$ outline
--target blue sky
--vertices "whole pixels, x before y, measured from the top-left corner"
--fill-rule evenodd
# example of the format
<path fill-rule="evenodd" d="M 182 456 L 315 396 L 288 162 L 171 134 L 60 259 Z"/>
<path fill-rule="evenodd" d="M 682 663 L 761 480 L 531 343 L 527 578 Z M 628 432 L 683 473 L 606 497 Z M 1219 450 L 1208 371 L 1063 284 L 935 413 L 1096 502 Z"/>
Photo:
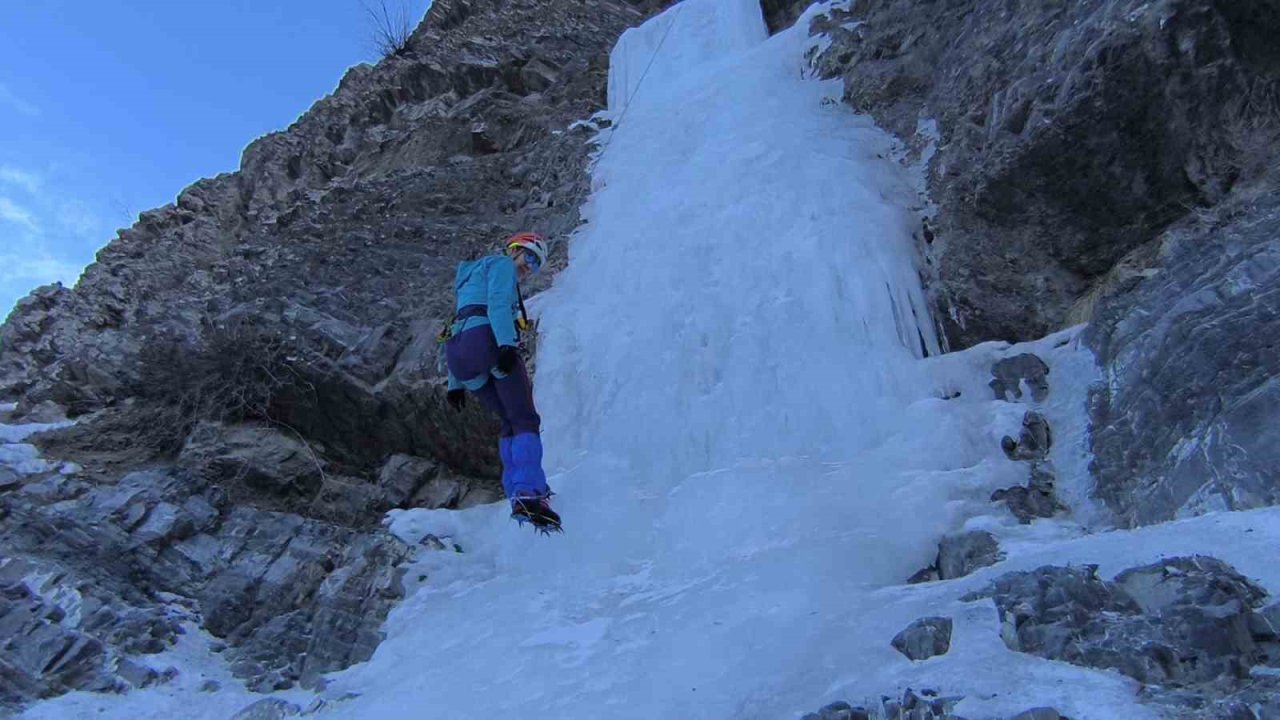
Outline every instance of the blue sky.
<path fill-rule="evenodd" d="M 16 0 L 0 3 L 0 317 L 33 287 L 58 280 L 71 285 L 96 252 L 142 211 L 172 202 L 181 189 L 198 179 L 237 169 L 243 147 L 260 135 L 286 127 L 319 98 L 333 90 L 347 67 L 375 59 L 362 0 L 227 0 L 210 3 L 176 3 L 171 0 Z M 387 0 L 389 7 L 406 6 L 414 24 L 423 16 L 430 0 Z"/>

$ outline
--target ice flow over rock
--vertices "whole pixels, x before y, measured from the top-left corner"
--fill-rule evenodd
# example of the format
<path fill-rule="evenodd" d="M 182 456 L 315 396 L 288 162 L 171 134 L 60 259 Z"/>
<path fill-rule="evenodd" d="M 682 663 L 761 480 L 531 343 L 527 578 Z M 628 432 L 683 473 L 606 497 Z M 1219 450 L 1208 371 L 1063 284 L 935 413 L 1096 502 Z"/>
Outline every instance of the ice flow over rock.
<path fill-rule="evenodd" d="M 841 86 L 805 76 L 806 23 L 768 38 L 756 0 L 686 0 L 621 38 L 611 59 L 610 128 L 602 133 L 584 225 L 569 242 L 570 263 L 551 290 L 529 303 L 542 322 L 535 395 L 544 420 L 547 469 L 568 534 L 546 541 L 514 526 L 501 506 L 456 511 L 393 511 L 388 522 L 400 537 L 423 548 L 404 580 L 406 598 L 387 619 L 387 637 L 370 661 L 334 675 L 324 691 L 326 717 L 793 718 L 827 701 L 876 697 L 925 682 L 966 698 L 956 710 L 969 717 L 1006 717 L 1048 702 L 1072 717 L 1154 718 L 1136 702 L 1133 681 L 1117 674 L 1071 667 L 1007 649 L 993 604 L 958 600 L 1000 572 L 1058 562 L 1157 554 L 1160 542 L 1074 539 L 1053 520 L 1024 526 L 988 501 L 993 491 L 1024 482 L 1027 469 L 1005 457 L 999 440 L 1018 431 L 1028 407 L 992 398 L 991 363 L 1033 349 L 1053 370 L 1054 392 L 1033 402 L 1056 430 L 1050 456 L 1058 473 L 1058 491 L 1079 511 L 1084 500 L 1083 389 L 1091 364 L 1071 330 L 1031 348 L 988 344 L 942 356 L 918 278 L 919 179 L 898 161 L 894 140 L 838 103 Z M 953 581 L 905 587 L 906 578 L 938 556 L 938 540 L 952 531 L 988 529 L 1018 540 L 1006 562 Z M 913 663 L 892 648 L 892 637 L 925 615 L 944 617 L 954 626 L 948 652 Z"/>
<path fill-rule="evenodd" d="M 570 532 L 553 543 L 538 542 L 511 526 L 501 510 L 395 513 L 393 528 L 410 540 L 426 533 L 457 538 L 468 551 L 425 559 L 428 578 L 392 616 L 392 633 L 369 664 L 339 675 L 330 691 L 362 693 L 347 705 L 352 716 L 405 717 L 418 702 L 480 716 L 535 707 L 546 717 L 777 717 L 811 706 L 843 669 L 861 665 L 868 646 L 898 658 L 888 640 L 913 618 L 902 609 L 876 633 L 859 628 L 874 587 L 900 583 L 936 553 L 937 538 L 957 524 L 967 503 L 980 503 L 1018 472 L 999 452 L 985 362 L 942 357 L 921 288 L 913 232 L 919 225 L 917 182 L 896 159 L 892 138 L 836 103 L 840 86 L 805 77 L 803 55 L 809 41 L 801 29 L 769 38 L 754 0 L 689 0 L 623 36 L 611 59 L 610 129 L 603 133 L 584 225 L 569 244 L 570 266 L 533 306 L 542 319 L 536 396 L 544 421 L 547 467 Z M 964 401 L 941 399 L 960 388 Z"/>

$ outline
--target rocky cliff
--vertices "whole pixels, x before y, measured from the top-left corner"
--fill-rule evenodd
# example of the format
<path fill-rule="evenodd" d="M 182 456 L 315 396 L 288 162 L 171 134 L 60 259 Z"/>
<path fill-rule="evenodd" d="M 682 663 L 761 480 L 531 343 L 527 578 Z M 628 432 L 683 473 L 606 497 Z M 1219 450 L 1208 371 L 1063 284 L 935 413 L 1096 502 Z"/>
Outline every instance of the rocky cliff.
<path fill-rule="evenodd" d="M 1115 277 L 1117 287 L 1098 304 L 1089 329 L 1091 342 L 1106 369 L 1107 384 L 1095 391 L 1091 403 L 1097 491 L 1128 525 L 1143 525 L 1216 510 L 1238 510 L 1280 504 L 1280 358 L 1274 349 L 1280 336 L 1280 204 L 1271 186 L 1260 194 L 1245 193 L 1210 212 L 1198 213 L 1172 226 L 1153 247 L 1132 257 Z"/>
<path fill-rule="evenodd" d="M 291 128 L 250 144 L 238 172 L 195 183 L 170 206 L 149 212 L 102 251 L 76 288 L 43 287 L 21 302 L 0 332 L 0 398 L 17 400 L 16 418 L 51 419 L 63 408 L 80 422 L 37 439 L 52 462 L 0 475 L 0 626 L 20 641 L 0 649 L 0 660 L 17 673 L 0 678 L 0 701 L 17 702 L 74 688 L 109 689 L 158 681 L 128 659 L 166 645 L 192 619 L 227 641 L 234 668 L 260 689 L 283 687 L 368 657 L 399 587 L 395 566 L 410 550 L 374 528 L 385 509 L 410 506 L 461 507 L 494 499 L 492 429 L 484 415 L 444 416 L 434 342 L 455 264 L 520 228 L 561 238 L 579 222 L 578 207 L 587 190 L 587 119 L 604 104 L 607 51 L 620 33 L 661 5 L 589 0 L 437 0 L 405 53 L 353 70 Z M 1280 164 L 1280 3 L 1276 0 L 1085 0 L 1078 2 L 862 0 L 830 7 L 809 28 L 823 42 L 810 60 L 819 74 L 843 79 L 846 103 L 900 136 L 909 162 L 923 161 L 930 205 L 922 211 L 920 239 L 929 248 L 926 281 L 950 347 L 1029 338 L 1084 321 L 1105 380 L 1090 396 L 1096 491 L 1122 525 L 1148 524 L 1215 509 L 1240 509 L 1280 503 L 1276 341 L 1280 334 Z M 1116 664 L 1144 639 L 1128 633 L 1110 646 L 1106 623 L 1090 626 L 1101 644 L 1082 655 L 1020 639 L 1012 649 L 1119 669 L 1145 682 L 1151 668 Z M 1051 569 L 996 585 L 995 597 L 1034 595 L 1035 581 L 1092 588 L 1078 603 L 1097 611 L 1120 593 L 1088 573 Z M 786 27 L 808 6 L 803 0 L 761 0 L 771 30 Z M 1062 509 L 1033 482 L 1018 497 L 1027 522 Z M 1248 667 L 1275 635 L 1257 632 L 1231 656 Z M 1080 633 L 1051 608 L 1028 628 L 1052 625 L 1053 639 Z M 1157 626 L 1124 597 L 1125 629 Z M 1204 604 L 1199 584 L 1174 603 L 1179 617 Z M 1194 559 L 1208 586 L 1235 573 Z M 72 594 L 85 600 L 70 614 L 60 600 Z M 1246 607 L 1231 622 L 1255 622 Z"/>
<path fill-rule="evenodd" d="M 944 333 L 954 349 L 990 339 L 1021 340 L 1089 320 L 1089 337 L 1108 380 L 1092 399 L 1096 491 L 1126 524 L 1144 524 L 1214 509 L 1247 509 L 1280 500 L 1273 436 L 1280 414 L 1274 395 L 1274 344 L 1280 335 L 1275 267 L 1280 225 L 1272 198 L 1280 179 L 1280 4 L 1272 0 L 1225 2 L 1198 0 L 979 3 L 965 0 L 861 2 L 818 18 L 812 29 L 830 41 L 814 62 L 823 75 L 843 77 L 846 103 L 902 136 L 912 159 L 926 159 L 930 207 L 920 233 L 930 245 L 930 285 Z"/>
<path fill-rule="evenodd" d="M 1273 171 L 1280 64 L 1273 39 L 1280 28 L 1280 8 L 1271 1 L 1215 2 L 1199 0 L 980 3 L 967 0 L 854 3 L 850 12 L 836 11 L 819 27 L 832 41 L 817 63 L 823 74 L 843 77 L 847 104 L 921 147 L 937 141 L 928 172 L 929 192 L 937 210 L 929 220 L 936 275 L 933 285 L 943 329 L 955 348 L 986 340 L 1034 338 L 1088 314 L 1072 307 L 1129 251 L 1148 243 L 1189 212 L 1212 205 Z"/>
<path fill-rule="evenodd" d="M 847 104 L 900 135 L 907 161 L 924 163 L 930 206 L 923 212 L 921 239 L 929 246 L 927 278 L 942 331 L 954 349 L 993 339 L 1024 340 L 1083 321 L 1103 378 L 1090 395 L 1093 495 L 1110 507 L 1119 526 L 1146 525 L 1217 510 L 1242 510 L 1280 503 L 1276 427 L 1280 427 L 1275 345 L 1280 336 L 1280 204 L 1280 44 L 1280 3 L 1270 0 L 1227 2 L 1200 0 L 981 3 L 966 0 L 884 1 L 836 7 L 815 19 L 810 31 L 826 40 L 812 59 L 819 74 L 843 79 Z M 1171 586 L 1184 572 L 1164 567 L 1155 583 L 1167 596 L 1155 604 L 1139 598 L 1138 606 L 1158 608 L 1159 620 L 1138 630 L 1089 629 L 1097 610 L 1046 613 L 1061 620 L 1038 620 L 1031 601 L 1000 615 L 1018 634 L 1003 638 L 1008 648 L 1080 664 L 1116 668 L 1143 683 L 1142 695 L 1169 717 L 1272 717 L 1275 690 L 1267 678 L 1253 679 L 1239 669 L 1268 657 L 1273 635 L 1266 624 L 1214 615 L 1222 600 Z M 1165 626 L 1233 650 L 1223 666 L 1200 648 L 1174 648 L 1160 633 Z M 1082 595 L 1051 586 L 1043 575 L 1028 594 L 1040 598 Z M 1045 651 L 1041 622 L 1062 622 L 1057 650 Z M 1180 677 L 1167 658 L 1191 658 L 1200 677 Z M 1157 648 L 1162 659 L 1152 668 L 1124 667 Z M 1194 631 L 1185 619 L 1195 617 L 1219 626 Z M 1091 633 L 1106 638 L 1105 647 L 1089 648 Z M 777 17 L 787 17 L 790 3 L 775 3 Z M 1197 572 L 1218 561 L 1193 560 Z M 1205 587 L 1226 587 L 1219 577 Z M 1265 629 L 1252 637 L 1245 626 Z"/>
<path fill-rule="evenodd" d="M 173 353 L 160 364 L 189 361 L 207 351 L 209 336 L 232 325 L 281 340 L 292 373 L 307 390 L 274 399 L 269 412 L 354 465 L 369 467 L 395 451 L 441 458 L 470 473 L 492 472 L 492 452 L 475 453 L 475 436 L 436 420 L 434 334 L 449 309 L 447 291 L 456 261 L 489 248 L 511 231 L 527 227 L 557 238 L 578 224 L 578 202 L 586 189 L 584 130 L 569 127 L 602 107 L 610 42 L 644 13 L 625 3 L 593 2 L 492 4 L 458 1 L 435 4 L 405 53 L 350 70 L 337 89 L 285 131 L 258 139 L 245 149 L 240 171 L 198 182 L 180 194 L 175 204 L 149 212 L 100 252 L 75 289 L 43 288 L 21 302 L 5 326 L 0 362 L 0 394 L 22 394 L 21 410 L 52 400 L 78 416 L 144 393 L 138 387 L 152 381 L 144 352 L 167 344 Z"/>
<path fill-rule="evenodd" d="M 20 302 L 0 331 L 0 399 L 18 400 L 15 418 L 48 419 L 64 409 L 78 424 L 38 438 L 46 456 L 75 464 L 42 463 L 29 475 L 0 470 L 0 624 L 4 629 L 0 702 L 13 703 L 77 688 L 110 689 L 155 682 L 128 658 L 162 648 L 191 620 L 227 641 L 234 670 L 260 689 L 281 688 L 368 657 L 378 642 L 380 622 L 399 593 L 396 566 L 409 550 L 374 526 L 388 507 L 461 507 L 497 499 L 493 422 L 479 411 L 445 419 L 434 335 L 451 308 L 451 278 L 458 261 L 490 249 L 515 230 L 536 230 L 558 241 L 579 223 L 578 207 L 587 189 L 588 129 L 574 125 L 604 107 L 608 51 L 621 32 L 661 4 L 604 0 L 437 0 L 403 52 L 350 70 L 335 89 L 286 130 L 257 139 L 245 149 L 239 171 L 196 182 L 171 205 L 147 212 L 101 251 L 75 288 L 42 287 Z M 63 608 L 68 593 L 82 599 L 76 613 Z"/>

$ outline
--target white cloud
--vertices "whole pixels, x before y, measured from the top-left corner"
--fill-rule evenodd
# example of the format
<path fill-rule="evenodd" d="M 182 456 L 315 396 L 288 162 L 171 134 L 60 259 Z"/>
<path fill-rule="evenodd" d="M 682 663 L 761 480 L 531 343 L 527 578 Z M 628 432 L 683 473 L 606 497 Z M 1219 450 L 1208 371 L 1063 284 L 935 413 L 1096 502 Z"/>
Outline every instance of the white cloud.
<path fill-rule="evenodd" d="M 49 175 L 30 171 L 12 164 L 0 164 L 0 322 L 17 301 L 36 287 L 58 282 L 73 287 L 87 264 L 93 261 L 95 249 L 108 237 L 109 226 L 104 222 L 101 209 L 82 199 L 62 192 L 63 186 L 56 173 Z"/>
<path fill-rule="evenodd" d="M 101 241 L 111 230 L 100 214 L 83 201 L 73 197 L 62 197 L 41 192 L 45 184 L 43 176 L 9 165 L 0 165 L 0 190 L 5 186 L 22 189 L 28 197 L 20 204 L 10 197 L 0 196 L 0 220 L 16 224 L 31 232 L 52 238 L 96 240 Z"/>
<path fill-rule="evenodd" d="M 35 117 L 40 115 L 39 109 L 35 106 L 16 95 L 5 84 L 0 84 L 0 105 L 7 106 L 26 116 Z"/>
<path fill-rule="evenodd" d="M 55 281 L 60 281 L 67 285 L 72 285 L 85 267 L 46 255 L 36 256 L 24 256 L 13 254 L 0 254 L 0 281 L 32 281 L 39 284 L 45 284 Z"/>
<path fill-rule="evenodd" d="M 0 183 L 18 187 L 33 195 L 38 192 L 42 184 L 42 178 L 34 173 L 28 172 L 9 165 L 0 165 Z"/>
<path fill-rule="evenodd" d="M 2 322 L 18 301 L 35 288 L 58 281 L 69 287 L 75 284 L 84 267 L 48 255 L 38 248 L 33 248 L 32 253 L 23 255 L 5 252 L 0 253 L 0 322 Z M 5 247 L 5 241 L 0 238 L 0 247 Z"/>
<path fill-rule="evenodd" d="M 103 219 L 85 203 L 74 199 L 56 202 L 56 218 L 59 226 L 67 232 L 75 236 L 92 240 L 102 241 L 109 230 Z"/>
<path fill-rule="evenodd" d="M 38 228 L 33 214 L 25 208 L 19 205 L 6 197 L 0 196 L 0 220 L 4 220 L 18 225 L 30 231 L 35 232 Z"/>

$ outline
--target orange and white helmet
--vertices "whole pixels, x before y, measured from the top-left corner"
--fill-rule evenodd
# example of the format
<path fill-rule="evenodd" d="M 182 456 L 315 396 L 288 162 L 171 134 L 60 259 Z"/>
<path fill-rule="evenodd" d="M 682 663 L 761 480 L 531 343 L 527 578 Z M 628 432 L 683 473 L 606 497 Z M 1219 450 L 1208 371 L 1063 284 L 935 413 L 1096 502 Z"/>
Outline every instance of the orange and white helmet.
<path fill-rule="evenodd" d="M 509 250 L 513 248 L 521 248 L 526 249 L 534 253 L 537 257 L 540 265 L 545 265 L 548 257 L 548 249 L 545 240 L 539 235 L 532 232 L 522 232 L 513 236 L 507 241 L 506 248 Z"/>

